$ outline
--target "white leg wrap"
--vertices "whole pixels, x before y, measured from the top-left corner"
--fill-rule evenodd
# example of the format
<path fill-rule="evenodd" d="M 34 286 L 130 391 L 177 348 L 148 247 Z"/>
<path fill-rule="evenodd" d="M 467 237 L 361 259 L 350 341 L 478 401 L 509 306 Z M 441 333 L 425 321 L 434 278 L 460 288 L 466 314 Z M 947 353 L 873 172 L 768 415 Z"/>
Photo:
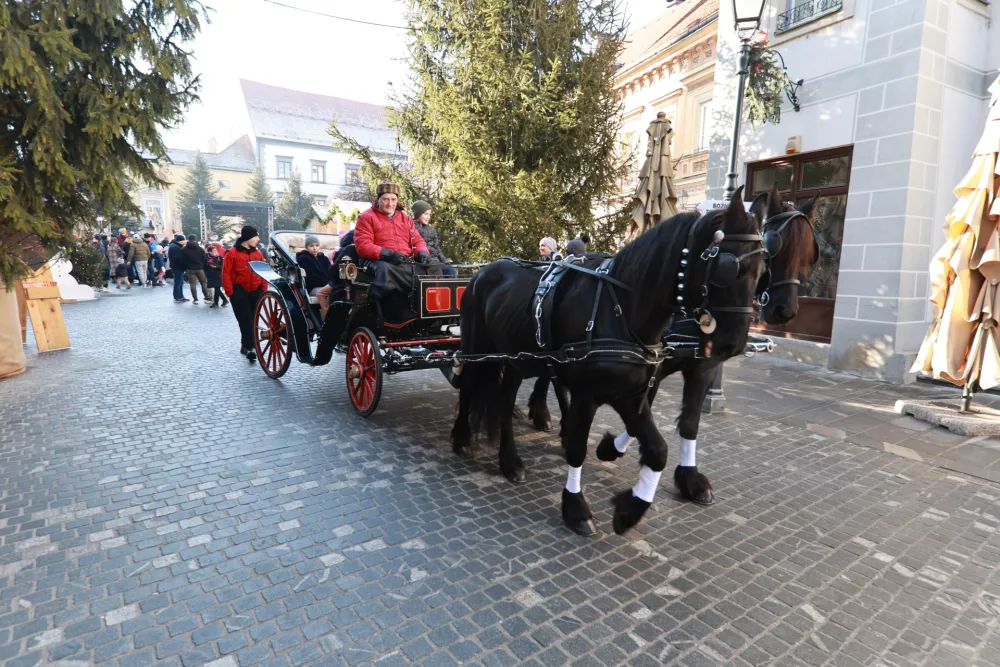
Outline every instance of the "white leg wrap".
<path fill-rule="evenodd" d="M 631 437 L 627 432 L 624 432 L 614 439 L 614 444 L 617 450 L 621 453 L 625 453 L 630 445 L 635 442 L 635 438 Z"/>
<path fill-rule="evenodd" d="M 653 471 L 645 465 L 642 465 L 640 471 L 639 481 L 637 485 L 633 487 L 633 495 L 647 502 L 652 503 L 659 483 L 661 473 Z"/>
<path fill-rule="evenodd" d="M 688 467 L 692 467 L 696 466 L 696 440 L 688 440 L 681 437 L 680 444 L 680 449 L 678 461 L 678 465 Z"/>
<path fill-rule="evenodd" d="M 566 486 L 566 490 L 572 493 L 581 493 L 581 480 L 582 466 L 578 467 L 568 467 L 568 472 Z"/>

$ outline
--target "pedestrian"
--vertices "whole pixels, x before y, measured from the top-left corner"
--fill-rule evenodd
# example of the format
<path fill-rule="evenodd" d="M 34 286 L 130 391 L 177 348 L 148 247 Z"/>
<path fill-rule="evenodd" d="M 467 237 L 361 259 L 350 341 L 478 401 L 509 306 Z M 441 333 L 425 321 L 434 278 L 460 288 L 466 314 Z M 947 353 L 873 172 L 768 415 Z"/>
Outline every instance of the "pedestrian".
<path fill-rule="evenodd" d="M 117 268 L 119 264 L 119 259 L 124 264 L 124 254 L 120 245 L 118 244 L 116 239 L 111 239 L 107 247 L 108 258 L 110 273 L 117 284 Z"/>
<path fill-rule="evenodd" d="M 183 284 L 184 266 L 183 249 L 188 240 L 181 234 L 176 234 L 173 241 L 168 248 L 168 260 L 173 276 L 173 297 L 175 303 L 181 303 L 189 301 L 183 295 Z"/>
<path fill-rule="evenodd" d="M 418 200 L 412 204 L 413 219 L 417 230 L 427 246 L 432 260 L 443 265 L 449 264 L 451 260 L 445 256 L 441 249 L 438 235 L 435 229 L 430 224 L 432 208 L 426 201 Z M 458 273 L 455 268 L 448 266 L 442 266 L 442 273 L 446 276 L 454 276 Z"/>
<path fill-rule="evenodd" d="M 157 248 L 152 253 L 151 261 L 152 271 L 150 275 L 150 286 L 164 286 L 163 279 L 165 272 L 166 261 L 164 247 L 161 245 L 157 244 Z"/>
<path fill-rule="evenodd" d="M 562 257 L 557 250 L 557 243 L 553 237 L 543 237 L 539 243 L 539 252 L 541 261 L 557 261 L 562 259 Z"/>
<path fill-rule="evenodd" d="M 117 288 L 120 290 L 123 283 L 126 285 L 129 290 L 132 288 L 131 282 L 129 281 L 128 274 L 128 268 L 123 258 L 118 257 L 115 272 L 115 280 Z"/>
<path fill-rule="evenodd" d="M 315 296 L 318 290 L 327 284 L 331 263 L 329 258 L 321 252 L 319 237 L 310 234 L 305 236 L 305 249 L 299 251 L 296 255 L 296 261 L 300 269 L 306 271 L 306 288 L 311 296 Z"/>
<path fill-rule="evenodd" d="M 184 265 L 191 292 L 191 297 L 194 304 L 199 303 L 197 287 L 200 282 L 205 304 L 209 302 L 207 291 L 207 279 L 204 268 L 206 254 L 203 248 L 198 244 L 196 236 L 192 234 L 187 237 L 187 243 L 183 249 L 182 253 Z"/>
<path fill-rule="evenodd" d="M 582 234 L 581 235 L 567 243 L 565 250 L 568 257 L 570 255 L 581 257 L 585 255 L 587 251 L 587 246 L 589 243 L 589 237 Z"/>
<path fill-rule="evenodd" d="M 146 284 L 149 260 L 151 255 L 149 247 L 147 243 L 139 238 L 138 234 L 135 234 L 132 239 L 126 259 L 126 263 L 134 264 L 135 272 L 141 287 L 146 288 Z"/>
<path fill-rule="evenodd" d="M 213 301 L 210 308 L 218 308 L 221 299 L 223 307 L 228 306 L 229 301 L 226 297 L 222 288 L 222 273 L 224 262 L 224 257 L 220 254 L 218 244 L 209 244 L 205 260 L 205 270 L 209 287 L 213 290 Z"/>
<path fill-rule="evenodd" d="M 236 243 L 224 256 L 222 275 L 223 289 L 232 302 L 234 314 L 238 322 L 241 334 L 241 353 L 251 361 L 257 360 L 254 350 L 253 319 L 257 303 L 266 288 L 267 283 L 252 271 L 249 264 L 253 261 L 265 261 L 264 256 L 258 249 L 259 237 L 256 228 L 248 225 L 243 227 Z"/>
<path fill-rule="evenodd" d="M 97 289 L 103 292 L 108 291 L 108 285 L 111 269 L 108 259 L 107 249 L 107 245 L 102 238 L 102 234 L 95 234 L 92 245 L 101 255 L 101 262 L 100 262 L 102 281 L 102 286 Z"/>
<path fill-rule="evenodd" d="M 119 229 L 119 235 L 115 239 L 115 241 L 124 252 L 126 242 L 128 239 L 128 231 L 125 227 Z"/>

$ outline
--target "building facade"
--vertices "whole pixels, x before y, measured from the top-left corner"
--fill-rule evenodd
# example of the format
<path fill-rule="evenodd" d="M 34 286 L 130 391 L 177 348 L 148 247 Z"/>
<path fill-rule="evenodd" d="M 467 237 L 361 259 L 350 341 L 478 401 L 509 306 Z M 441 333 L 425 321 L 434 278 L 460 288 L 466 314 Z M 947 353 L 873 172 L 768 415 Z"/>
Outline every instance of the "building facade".
<path fill-rule="evenodd" d="M 386 122 L 385 107 L 340 98 L 297 91 L 241 79 L 241 85 L 252 132 L 250 137 L 256 159 L 263 167 L 270 184 L 279 199 L 286 192 L 288 180 L 294 170 L 298 172 L 305 192 L 310 195 L 320 211 L 338 200 L 349 199 L 359 180 L 359 166 L 352 157 L 333 148 L 328 129 L 332 121 L 336 121 L 342 131 L 377 153 L 390 156 L 397 161 L 404 161 L 406 156 Z"/>
<path fill-rule="evenodd" d="M 954 202 L 952 189 L 967 170 L 986 115 L 989 87 L 1000 64 L 1000 28 L 991 23 L 991 5 L 975 0 L 790 0 L 766 8 L 763 26 L 786 63 L 792 79 L 803 78 L 798 114 L 786 103 L 779 125 L 743 126 L 738 174 L 751 195 L 777 186 L 788 199 L 799 201 L 818 196 L 815 225 L 821 248 L 820 264 L 801 288 L 802 306 L 799 317 L 772 333 L 789 337 L 777 351 L 796 360 L 903 382 L 913 378 L 909 370 L 933 316 L 927 297 L 929 260 L 943 242 L 944 217 Z M 708 198 L 722 198 L 732 130 L 738 50 L 731 4 L 720 6 L 707 180 Z"/>
<path fill-rule="evenodd" d="M 655 20 L 628 34 L 615 86 L 623 102 L 622 148 L 632 155 L 632 175 L 625 187 L 635 187 L 645 153 L 647 141 L 646 130 L 659 112 L 665 112 L 675 133 L 671 151 L 675 162 L 675 183 L 678 194 L 678 209 L 691 209 L 704 199 L 709 148 L 710 111 L 714 84 L 716 37 L 719 0 L 691 0 L 673 5 Z"/>
<path fill-rule="evenodd" d="M 167 149 L 168 161 L 158 164 L 159 177 L 169 183 L 165 188 L 144 186 L 132 194 L 133 201 L 144 213 L 141 223 L 142 230 L 151 232 L 159 236 L 182 232 L 181 211 L 178 203 L 178 195 L 198 151 L 182 149 Z M 255 167 L 254 155 L 249 137 L 245 135 L 220 152 L 215 152 L 215 141 L 211 140 L 202 155 L 211 171 L 213 184 L 218 189 L 218 198 L 224 200 L 245 201 L 250 177 Z"/>

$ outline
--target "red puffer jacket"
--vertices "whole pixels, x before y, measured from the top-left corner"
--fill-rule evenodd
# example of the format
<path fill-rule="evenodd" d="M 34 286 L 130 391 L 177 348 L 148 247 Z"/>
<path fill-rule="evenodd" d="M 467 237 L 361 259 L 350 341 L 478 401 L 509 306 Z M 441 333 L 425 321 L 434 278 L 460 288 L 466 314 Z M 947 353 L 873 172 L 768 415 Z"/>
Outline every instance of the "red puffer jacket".
<path fill-rule="evenodd" d="M 429 254 L 426 244 L 416 229 L 412 218 L 398 207 L 392 219 L 376 207 L 378 202 L 374 202 L 371 208 L 363 212 L 357 219 L 354 231 L 354 241 L 356 250 L 361 257 L 373 260 L 379 259 L 380 252 L 383 248 L 410 256 L 414 256 L 421 251 Z"/>
<path fill-rule="evenodd" d="M 223 290 L 227 296 L 232 296 L 234 289 L 234 285 L 238 285 L 247 291 L 255 291 L 259 289 L 266 289 L 267 283 L 253 272 L 248 265 L 252 261 L 265 261 L 263 254 L 257 248 L 247 249 L 238 244 L 226 251 L 223 264 L 222 277 Z"/>

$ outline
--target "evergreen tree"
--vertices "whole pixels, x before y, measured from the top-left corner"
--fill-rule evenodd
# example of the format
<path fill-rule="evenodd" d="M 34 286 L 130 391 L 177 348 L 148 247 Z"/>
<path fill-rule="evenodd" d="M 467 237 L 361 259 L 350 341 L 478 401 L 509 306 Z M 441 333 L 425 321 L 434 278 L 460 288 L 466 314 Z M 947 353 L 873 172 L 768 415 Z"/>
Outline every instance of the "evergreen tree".
<path fill-rule="evenodd" d="M 293 170 L 288 182 L 288 189 L 275 209 L 275 219 L 278 227 L 285 228 L 306 227 L 314 214 L 311 197 L 303 192 L 300 177 L 297 170 Z"/>
<path fill-rule="evenodd" d="M 409 51 L 413 84 L 389 111 L 389 121 L 409 150 L 414 166 L 405 183 L 415 191 L 425 190 L 436 207 L 435 224 L 450 255 L 464 259 L 490 259 L 507 254 L 534 257 L 540 236 L 566 238 L 587 230 L 593 239 L 613 237 L 599 230 L 592 211 L 613 196 L 626 165 L 617 147 L 622 106 L 612 87 L 625 32 L 617 0 L 533 0 L 513 3 L 508 0 L 409 0 Z M 356 143 L 335 127 L 330 127 L 337 146 L 357 155 L 363 165 L 362 174 L 373 187 L 380 178 L 402 169 L 370 154 L 365 159 Z M 609 224 L 620 224 L 618 216 L 609 216 Z"/>
<path fill-rule="evenodd" d="M 261 165 L 257 164 L 248 183 L 245 199 L 249 202 L 270 204 L 274 206 L 275 200 L 274 193 L 267 181 L 265 173 Z"/>
<path fill-rule="evenodd" d="M 182 230 L 185 235 L 196 234 L 201 242 L 200 215 L 198 201 L 203 200 L 213 200 L 218 198 L 218 189 L 214 183 L 213 176 L 202 153 L 197 151 L 191 166 L 185 175 L 183 184 L 178 192 L 178 206 L 181 212 Z M 210 229 L 219 233 L 217 217 L 209 220 Z"/>
<path fill-rule="evenodd" d="M 22 247 L 40 243 L 52 251 L 71 251 L 73 228 L 78 224 L 94 224 L 95 218 L 124 207 L 137 219 L 142 212 L 124 195 L 129 177 L 150 184 L 164 185 L 146 155 L 163 156 L 166 150 L 159 131 L 176 123 L 187 106 L 197 98 L 198 78 L 192 73 L 189 44 L 198 31 L 206 10 L 198 0 L 163 0 L 83 2 L 67 0 L 0 0 L 0 106 L 4 120 L 0 124 L 0 282 L 10 285 L 28 269 L 21 259 Z"/>

